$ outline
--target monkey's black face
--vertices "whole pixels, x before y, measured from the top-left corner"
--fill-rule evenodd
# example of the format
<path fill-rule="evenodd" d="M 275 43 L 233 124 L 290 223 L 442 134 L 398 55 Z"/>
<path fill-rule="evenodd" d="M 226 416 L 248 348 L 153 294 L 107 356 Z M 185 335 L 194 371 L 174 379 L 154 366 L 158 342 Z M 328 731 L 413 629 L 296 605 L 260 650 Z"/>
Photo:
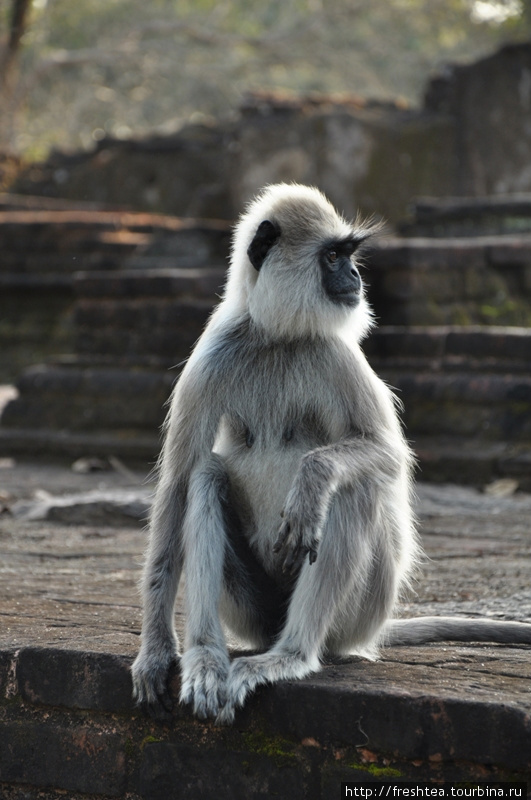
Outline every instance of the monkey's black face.
<path fill-rule="evenodd" d="M 321 274 L 322 285 L 328 298 L 336 304 L 355 308 L 359 303 L 362 287 L 361 279 L 358 271 L 352 260 L 352 256 L 365 237 L 358 239 L 353 236 L 342 239 L 330 240 L 325 243 L 319 252 L 318 257 Z M 247 250 L 247 254 L 255 270 L 259 272 L 272 247 L 282 238 L 282 231 L 279 225 L 268 220 L 264 220 L 259 226 Z"/>
<path fill-rule="evenodd" d="M 321 251 L 319 260 L 321 269 L 323 287 L 329 299 L 338 304 L 355 307 L 359 302 L 362 285 L 360 275 L 352 260 L 352 256 L 359 243 L 354 240 L 342 240 L 327 244 Z"/>

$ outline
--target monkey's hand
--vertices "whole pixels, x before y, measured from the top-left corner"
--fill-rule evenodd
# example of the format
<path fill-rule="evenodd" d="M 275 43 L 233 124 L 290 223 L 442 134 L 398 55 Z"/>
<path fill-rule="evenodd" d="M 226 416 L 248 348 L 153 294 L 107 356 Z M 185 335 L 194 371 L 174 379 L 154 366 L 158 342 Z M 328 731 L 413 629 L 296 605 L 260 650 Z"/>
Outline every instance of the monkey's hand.
<path fill-rule="evenodd" d="M 318 538 L 302 521 L 283 512 L 284 519 L 279 531 L 278 537 L 273 548 L 274 553 L 279 554 L 283 560 L 282 570 L 291 574 L 297 574 L 303 564 L 305 557 L 309 555 L 309 563 L 313 564 L 317 558 Z"/>
<path fill-rule="evenodd" d="M 178 661 L 177 646 L 176 642 L 172 642 L 159 647 L 142 647 L 131 669 L 133 684 L 133 696 L 137 703 L 153 718 L 161 721 L 169 718 L 173 709 L 173 701 L 169 689 L 172 667 Z"/>
<path fill-rule="evenodd" d="M 225 648 L 213 645 L 198 645 L 191 648 L 184 653 L 181 660 L 181 668 L 182 672 L 180 702 L 193 705 L 193 712 L 199 718 L 216 717 L 226 701 L 226 687 L 230 664 L 228 653 Z"/>
<path fill-rule="evenodd" d="M 329 500 L 331 496 L 331 481 L 333 472 L 325 455 L 319 451 L 312 451 L 303 457 L 293 485 L 287 496 L 285 506 L 281 515 L 283 519 L 273 551 L 280 556 L 283 562 L 283 571 L 295 574 L 299 571 L 307 554 L 311 565 L 316 561 L 320 536 L 328 511 Z"/>
<path fill-rule="evenodd" d="M 278 536 L 273 548 L 274 553 L 279 554 L 283 562 L 283 571 L 292 574 L 297 574 L 308 554 L 310 565 L 316 561 L 320 537 L 319 535 L 324 521 L 325 511 L 319 507 L 314 498 L 303 501 L 300 494 L 289 493 L 284 511 L 281 514 L 283 521 L 280 527 Z"/>

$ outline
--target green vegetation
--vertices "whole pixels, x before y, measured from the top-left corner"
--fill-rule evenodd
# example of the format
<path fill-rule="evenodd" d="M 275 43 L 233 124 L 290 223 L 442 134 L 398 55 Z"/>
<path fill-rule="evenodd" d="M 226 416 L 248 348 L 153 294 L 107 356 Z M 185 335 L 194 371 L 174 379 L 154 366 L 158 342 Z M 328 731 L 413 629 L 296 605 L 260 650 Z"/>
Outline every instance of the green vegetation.
<path fill-rule="evenodd" d="M 279 736 L 275 737 L 268 736 L 260 732 L 251 732 L 243 735 L 246 748 L 252 753 L 263 755 L 273 759 L 280 766 L 290 763 L 294 759 L 296 759 L 293 744 Z"/>
<path fill-rule="evenodd" d="M 531 31 L 531 0 L 326 0 L 193 0 L 76 0 L 3 0 L 0 4 L 0 70 L 11 47 L 10 65 L 0 76 L 0 146 L 37 157 L 52 147 L 89 147 L 107 135 L 125 137 L 159 128 L 169 132 L 194 115 L 219 115 L 236 108 L 247 91 L 259 89 L 305 93 L 318 92 L 351 93 L 379 99 L 402 98 L 405 103 L 416 102 L 429 72 L 452 60 L 470 60 L 490 52 L 503 42 L 529 38 Z M 14 8 L 25 9 L 22 37 L 14 37 L 9 33 Z"/>
<path fill-rule="evenodd" d="M 362 771 L 369 774 L 375 778 L 398 778 L 402 777 L 402 773 L 398 769 L 389 767 L 380 767 L 372 763 L 368 764 L 357 762 L 351 762 L 347 765 L 350 769 Z"/>

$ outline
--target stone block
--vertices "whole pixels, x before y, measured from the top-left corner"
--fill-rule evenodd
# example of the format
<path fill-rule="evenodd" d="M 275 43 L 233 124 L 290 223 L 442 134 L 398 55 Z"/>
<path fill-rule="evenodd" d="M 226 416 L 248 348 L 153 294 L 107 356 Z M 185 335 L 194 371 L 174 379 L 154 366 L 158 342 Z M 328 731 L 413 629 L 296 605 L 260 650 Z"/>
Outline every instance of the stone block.
<path fill-rule="evenodd" d="M 307 769 L 302 768 L 294 752 L 279 756 L 254 753 L 248 749 L 240 752 L 222 748 L 194 747 L 176 743 L 159 742 L 146 744 L 143 748 L 138 791 L 141 796 L 150 800 L 210 800 L 213 792 L 221 800 L 246 800 L 251 797 L 257 800 L 268 800 L 272 797 L 288 797 L 294 800 L 303 800 L 309 796 L 312 778 Z"/>
<path fill-rule="evenodd" d="M 466 196 L 506 194 L 529 191 L 531 187 L 531 132 L 528 125 L 530 96 L 529 77 L 531 69 L 531 43 L 525 42 L 506 46 L 497 52 L 472 64 L 455 66 L 447 70 L 444 80 L 440 78 L 437 93 L 428 92 L 427 105 L 434 111 L 450 114 L 458 123 L 456 130 L 456 144 L 460 164 L 456 182 L 457 194 Z"/>
<path fill-rule="evenodd" d="M 528 244 L 522 237 L 509 239 L 506 247 L 502 246 L 494 259 L 490 256 L 497 246 L 497 239 L 451 239 L 443 240 L 415 239 L 388 239 L 372 250 L 368 275 L 368 294 L 378 317 L 387 324 L 396 325 L 457 324 L 528 325 L 531 321 L 531 298 L 526 289 L 525 267 L 517 261 L 519 257 L 526 261 Z"/>
<path fill-rule="evenodd" d="M 483 438 L 490 440 L 530 441 L 531 436 L 531 379 L 524 375 L 514 376 L 454 373 L 450 374 L 424 373 L 416 374 L 412 371 L 401 373 L 383 370 L 383 376 L 397 390 L 404 404 L 404 422 L 408 431 L 417 435 L 440 435 L 444 434 Z"/>
<path fill-rule="evenodd" d="M 16 675 L 20 696 L 29 703 L 37 705 L 60 707 L 71 709 L 89 709 L 93 711 L 118 713 L 131 712 L 134 708 L 130 670 L 130 659 L 110 654 L 38 648 L 22 648 L 17 657 Z"/>
<path fill-rule="evenodd" d="M 136 369 L 101 367 L 64 367 L 56 366 L 31 368 L 22 375 L 18 385 L 20 396 L 7 405 L 2 416 L 2 426 L 8 428 L 19 428 L 81 431 L 113 430 L 157 431 L 165 416 L 164 405 L 169 395 L 176 375 L 166 370 L 159 371 Z"/>
<path fill-rule="evenodd" d="M 439 238 L 503 235 L 512 235 L 531 231 L 531 194 L 512 194 L 486 197 L 437 197 L 416 199 L 411 206 L 409 220 L 398 227 L 404 236 L 435 237 Z"/>
<path fill-rule="evenodd" d="M 82 313 L 83 301 L 89 302 L 94 298 L 113 298 L 130 300 L 134 298 L 191 296 L 196 299 L 206 299 L 213 300 L 224 284 L 226 270 L 219 268 L 197 268 L 183 269 L 174 267 L 170 269 L 124 269 L 113 275 L 96 271 L 76 273 L 74 287 L 76 295 L 79 299 L 79 307 Z"/>
<path fill-rule="evenodd" d="M 58 723 L 31 721 L 32 720 L 8 722 L 2 726 L 2 735 L 0 739 L 0 782 L 28 784 L 32 786 L 51 787 L 57 790 L 80 792 L 111 797 L 122 797 L 125 786 L 125 764 L 124 743 L 115 735 L 100 731 L 94 726 L 81 724 L 74 727 L 64 727 Z"/>
<path fill-rule="evenodd" d="M 527 368 L 531 361 L 531 337 L 527 328 L 476 328 L 472 327 L 467 329 L 449 329 L 446 338 L 446 344 L 445 348 L 448 355 L 466 355 L 471 358 L 478 359 L 497 360 L 500 364 L 503 369 L 503 364 L 508 362 L 513 364 L 519 360 L 522 364 L 522 368 Z"/>

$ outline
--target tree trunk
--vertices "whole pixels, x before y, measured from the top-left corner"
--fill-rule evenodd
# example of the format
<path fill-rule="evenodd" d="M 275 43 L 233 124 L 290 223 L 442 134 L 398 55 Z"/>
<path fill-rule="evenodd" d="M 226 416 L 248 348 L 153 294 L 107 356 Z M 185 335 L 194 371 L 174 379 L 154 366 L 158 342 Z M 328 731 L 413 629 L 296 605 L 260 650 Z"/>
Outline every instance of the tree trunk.
<path fill-rule="evenodd" d="M 11 14 L 8 37 L 5 49 L 0 64 L 0 86 L 4 91 L 9 89 L 9 85 L 11 76 L 18 52 L 20 48 L 20 43 L 26 27 L 32 0 L 12 0 Z"/>

